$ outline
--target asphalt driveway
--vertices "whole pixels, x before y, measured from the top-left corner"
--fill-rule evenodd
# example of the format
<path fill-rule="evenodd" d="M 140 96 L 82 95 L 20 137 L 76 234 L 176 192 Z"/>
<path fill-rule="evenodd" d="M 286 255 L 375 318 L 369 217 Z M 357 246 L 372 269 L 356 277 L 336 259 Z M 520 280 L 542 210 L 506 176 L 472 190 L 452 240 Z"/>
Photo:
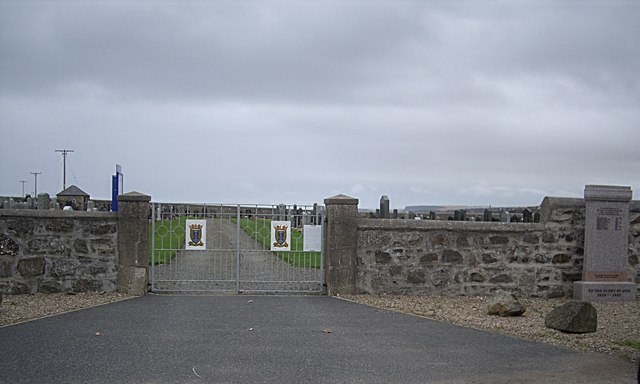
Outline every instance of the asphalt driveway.
<path fill-rule="evenodd" d="M 148 296 L 0 328 L 0 382 L 5 383 L 538 383 L 636 383 L 636 365 L 610 356 L 583 354 L 564 349 L 378 309 L 329 297 L 313 296 Z"/>

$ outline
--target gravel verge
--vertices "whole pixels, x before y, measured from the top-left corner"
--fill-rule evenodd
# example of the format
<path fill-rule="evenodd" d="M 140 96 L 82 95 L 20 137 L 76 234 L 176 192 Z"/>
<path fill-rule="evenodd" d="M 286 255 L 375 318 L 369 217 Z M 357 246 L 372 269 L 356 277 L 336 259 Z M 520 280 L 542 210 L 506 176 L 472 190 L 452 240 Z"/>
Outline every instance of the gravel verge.
<path fill-rule="evenodd" d="M 502 317 L 487 315 L 487 309 L 490 298 L 484 297 L 403 296 L 387 295 L 375 296 L 365 295 L 341 296 L 341 298 L 368 305 L 400 312 L 421 316 L 439 321 L 482 330 L 487 330 L 534 341 L 566 347 L 583 352 L 593 352 L 614 355 L 636 362 L 640 361 L 640 300 L 625 302 L 592 303 L 597 310 L 598 324 L 596 333 L 580 334 L 569 334 L 545 327 L 545 316 L 555 308 L 569 301 L 568 299 L 518 299 L 527 309 L 523 316 L 515 317 Z"/>
<path fill-rule="evenodd" d="M 8 325 L 76 310 L 128 299 L 135 296 L 118 293 L 79 293 L 75 294 L 61 293 L 53 293 L 51 294 L 17 295 L 3 295 L 0 307 L 0 327 Z"/>

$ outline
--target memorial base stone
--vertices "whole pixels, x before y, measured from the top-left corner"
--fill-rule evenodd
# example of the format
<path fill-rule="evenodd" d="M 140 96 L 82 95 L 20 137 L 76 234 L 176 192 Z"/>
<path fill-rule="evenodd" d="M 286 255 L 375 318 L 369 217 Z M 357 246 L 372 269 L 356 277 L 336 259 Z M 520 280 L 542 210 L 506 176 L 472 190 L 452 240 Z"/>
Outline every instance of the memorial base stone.
<path fill-rule="evenodd" d="M 636 284 L 632 282 L 599 282 L 580 281 L 574 282 L 573 289 L 573 298 L 576 300 L 589 302 L 598 301 L 634 301 L 636 297 Z"/>

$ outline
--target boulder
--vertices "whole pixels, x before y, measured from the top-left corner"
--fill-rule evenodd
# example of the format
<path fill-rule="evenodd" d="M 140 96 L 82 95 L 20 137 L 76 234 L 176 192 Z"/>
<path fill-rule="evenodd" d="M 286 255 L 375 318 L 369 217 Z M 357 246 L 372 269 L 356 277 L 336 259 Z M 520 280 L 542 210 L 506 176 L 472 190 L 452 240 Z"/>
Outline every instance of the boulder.
<path fill-rule="evenodd" d="M 519 316 L 523 314 L 527 309 L 520 303 L 515 295 L 511 293 L 503 291 L 498 291 L 495 296 L 490 302 L 488 308 L 488 315 L 495 315 L 504 317 L 511 316 Z"/>
<path fill-rule="evenodd" d="M 545 324 L 547 327 L 568 333 L 589 333 L 596 332 L 597 328 L 597 312 L 593 305 L 587 302 L 575 301 L 571 301 L 552 310 L 545 318 Z"/>

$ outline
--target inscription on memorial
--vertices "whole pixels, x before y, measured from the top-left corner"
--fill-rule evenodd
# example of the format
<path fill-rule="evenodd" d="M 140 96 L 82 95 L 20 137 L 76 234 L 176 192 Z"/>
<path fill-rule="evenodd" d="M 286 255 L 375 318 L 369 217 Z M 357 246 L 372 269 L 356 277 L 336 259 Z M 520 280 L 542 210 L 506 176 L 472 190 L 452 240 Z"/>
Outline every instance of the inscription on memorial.
<path fill-rule="evenodd" d="M 622 209 L 614 207 L 603 207 L 597 209 L 596 224 L 596 230 L 601 231 L 601 230 L 606 231 L 611 230 L 618 231 L 622 231 L 622 221 L 623 213 Z"/>
<path fill-rule="evenodd" d="M 606 289 L 602 288 L 591 288 L 587 289 L 588 293 L 596 296 L 597 297 L 622 297 L 623 295 L 627 295 L 631 293 L 631 289 L 619 288 Z"/>

